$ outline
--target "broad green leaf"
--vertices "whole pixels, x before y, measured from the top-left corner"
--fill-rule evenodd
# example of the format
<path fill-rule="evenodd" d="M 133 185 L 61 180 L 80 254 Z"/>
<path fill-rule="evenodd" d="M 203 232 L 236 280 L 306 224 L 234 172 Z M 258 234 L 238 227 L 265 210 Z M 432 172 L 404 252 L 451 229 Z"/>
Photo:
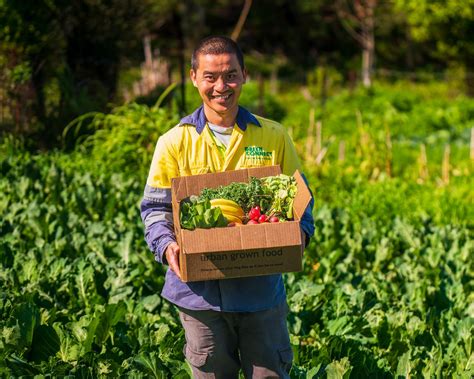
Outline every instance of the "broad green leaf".
<path fill-rule="evenodd" d="M 327 325 L 329 333 L 333 335 L 343 335 L 350 331 L 352 327 L 349 322 L 349 320 L 350 320 L 348 316 L 344 316 L 338 318 L 334 320 L 330 320 Z"/>
<path fill-rule="evenodd" d="M 408 351 L 402 355 L 398 361 L 398 363 L 396 373 L 396 377 L 398 378 L 402 377 L 403 378 L 410 378 L 410 374 L 411 370 L 410 359 L 411 353 L 412 352 Z"/>
<path fill-rule="evenodd" d="M 101 321 L 101 317 L 102 313 L 100 313 L 96 312 L 91 320 L 87 329 L 87 336 L 82 346 L 83 346 L 83 353 L 88 353 L 91 351 L 92 345 L 93 344 L 96 333 L 96 331 Z"/>
<path fill-rule="evenodd" d="M 8 357 L 6 357 L 5 360 L 7 367 L 10 368 L 12 374 L 16 377 L 22 377 L 20 376 L 30 377 L 40 373 L 38 369 L 26 361 L 14 355 Z"/>
<path fill-rule="evenodd" d="M 160 345 L 165 338 L 169 335 L 170 331 L 171 331 L 169 326 L 166 324 L 161 324 L 159 328 L 154 334 L 154 344 L 159 345 Z"/>
<path fill-rule="evenodd" d="M 142 353 L 135 357 L 135 362 L 144 369 L 147 374 L 151 377 L 157 379 L 167 379 L 166 371 L 163 370 L 163 364 L 155 351 L 150 353 Z"/>
<path fill-rule="evenodd" d="M 144 309 L 148 311 L 148 312 L 152 312 L 158 307 L 161 302 L 161 298 L 159 295 L 155 294 L 143 298 L 141 302 L 143 305 Z"/>
<path fill-rule="evenodd" d="M 76 283 L 79 293 L 79 294 L 87 309 L 89 306 L 90 290 L 89 286 L 93 283 L 94 271 L 93 267 L 88 264 L 85 260 L 81 260 L 78 265 L 78 273 L 76 276 Z"/>
<path fill-rule="evenodd" d="M 321 370 L 322 365 L 320 363 L 318 366 L 314 367 L 307 371 L 305 379 L 314 379 L 318 378 Z"/>
<path fill-rule="evenodd" d="M 58 355 L 62 362 L 66 362 L 77 361 L 80 353 L 80 346 L 71 336 L 68 331 L 62 331 L 60 323 L 55 323 L 54 327 L 59 337 L 60 341 L 60 346 L 59 350 Z"/>
<path fill-rule="evenodd" d="M 111 328 L 119 322 L 127 312 L 126 305 L 122 302 L 115 304 L 108 304 L 103 312 L 101 311 L 96 311 L 92 320 L 89 325 L 86 339 L 83 346 L 86 353 L 90 351 L 93 343 L 100 347 L 106 341 L 111 331 Z"/>
<path fill-rule="evenodd" d="M 20 346 L 27 347 L 31 346 L 33 338 L 34 331 L 36 326 L 40 324 L 40 315 L 39 310 L 34 303 L 22 303 L 16 307 L 14 312 L 14 316 L 19 326 L 21 335 Z"/>
<path fill-rule="evenodd" d="M 352 366 L 348 358 L 345 357 L 338 361 L 334 361 L 326 367 L 327 379 L 348 379 L 352 370 Z"/>
<path fill-rule="evenodd" d="M 60 349 L 60 342 L 59 337 L 53 327 L 46 325 L 40 325 L 35 328 L 30 354 L 30 358 L 34 361 L 42 361 L 47 360 L 51 356 L 55 355 Z"/>

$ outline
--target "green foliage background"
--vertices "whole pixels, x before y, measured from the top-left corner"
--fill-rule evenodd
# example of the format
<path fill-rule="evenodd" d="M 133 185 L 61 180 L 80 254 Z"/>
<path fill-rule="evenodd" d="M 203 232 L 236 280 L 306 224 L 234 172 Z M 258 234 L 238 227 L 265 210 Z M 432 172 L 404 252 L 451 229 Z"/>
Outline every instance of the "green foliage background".
<path fill-rule="evenodd" d="M 323 144 L 329 151 L 319 166 L 301 149 L 305 170 L 316 198 L 315 217 L 316 234 L 305 252 L 303 272 L 284 275 L 291 312 L 288 320 L 295 357 L 292 378 L 445 377 L 473 377 L 473 225 L 472 162 L 469 158 L 469 129 L 473 124 L 474 102 L 464 97 L 450 96 L 448 88 L 420 85 L 404 90 L 406 83 L 395 85 L 378 85 L 372 90 L 341 91 L 316 110 L 315 117 L 323 119 Z M 96 113 L 78 120 L 67 128 L 64 139 L 86 126 L 95 130 L 70 153 L 56 151 L 40 154 L 30 153 L 17 138 L 5 137 L 0 145 L 0 376 L 75 377 L 190 377 L 190 372 L 182 353 L 184 338 L 175 309 L 159 297 L 165 272 L 146 248 L 139 212 L 139 204 L 157 137 L 180 120 L 173 102 L 165 108 L 131 104 L 116 108 L 109 114 Z M 296 90 L 272 99 L 299 146 L 305 146 L 308 136 L 309 109 L 318 104 L 306 102 Z M 419 182 L 417 160 L 420 144 L 426 143 L 430 177 Z M 451 175 L 449 184 L 441 181 L 441 157 L 446 142 L 451 144 Z M 387 127 L 391 132 L 393 147 L 393 175 L 384 172 L 386 151 L 383 143 Z M 347 156 L 344 161 L 337 161 L 337 141 L 345 139 Z M 252 97 L 253 84 L 249 82 L 247 107 L 257 106 L 258 99 Z M 361 132 L 367 133 L 370 142 L 361 150 Z M 81 126 L 86 118 L 93 122 Z"/>
<path fill-rule="evenodd" d="M 0 128 L 33 139 L 36 148 L 49 149 L 56 147 L 65 126 L 75 118 L 92 111 L 109 112 L 140 87 L 146 86 L 148 91 L 138 91 L 142 97 L 152 96 L 153 92 L 140 80 L 151 78 L 143 74 L 144 63 L 150 64 L 150 58 L 168 64 L 169 72 L 162 72 L 161 87 L 173 80 L 188 81 L 189 58 L 198 41 L 209 35 L 232 35 L 244 2 L 240 0 L 199 1 L 147 0 L 132 2 L 113 2 L 106 0 L 63 0 L 33 1 L 0 0 Z M 370 14 L 370 4 L 375 4 L 373 13 L 375 50 L 374 78 L 406 78 L 420 80 L 429 75 L 460 82 L 464 92 L 474 96 L 473 62 L 474 0 L 407 0 L 354 2 L 325 0 L 254 0 L 237 39 L 245 54 L 250 76 L 254 78 L 290 81 L 311 87 L 314 82 L 323 79 L 323 68 L 330 73 L 332 83 L 354 86 L 361 71 L 362 51 L 361 43 L 354 35 L 362 35 L 364 14 Z M 267 108 L 277 105 L 271 98 L 266 98 Z M 146 59 L 144 55 L 144 46 L 149 47 Z M 275 112 L 276 119 L 286 116 Z"/>

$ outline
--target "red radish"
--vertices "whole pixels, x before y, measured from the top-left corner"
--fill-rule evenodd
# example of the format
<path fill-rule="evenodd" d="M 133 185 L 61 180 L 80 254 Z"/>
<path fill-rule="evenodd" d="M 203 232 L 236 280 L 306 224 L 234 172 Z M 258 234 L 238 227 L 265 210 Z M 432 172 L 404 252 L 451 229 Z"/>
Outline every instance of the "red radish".
<path fill-rule="evenodd" d="M 251 225 L 256 224 L 258 224 L 258 221 L 252 219 L 248 221 L 247 224 L 248 225 L 249 224 L 253 224 Z"/>
<path fill-rule="evenodd" d="M 236 223 L 235 222 L 231 222 L 226 225 L 229 227 L 235 227 L 236 225 Z"/>
<path fill-rule="evenodd" d="M 261 210 L 259 206 L 254 206 L 256 207 L 251 208 L 248 214 L 249 219 L 257 221 L 261 214 Z"/>
<path fill-rule="evenodd" d="M 268 217 L 264 214 L 263 214 L 258 218 L 258 222 L 260 223 L 264 223 L 268 221 Z"/>
<path fill-rule="evenodd" d="M 273 216 L 269 218 L 269 222 L 272 223 L 276 223 L 280 222 L 279 218 L 275 216 Z"/>

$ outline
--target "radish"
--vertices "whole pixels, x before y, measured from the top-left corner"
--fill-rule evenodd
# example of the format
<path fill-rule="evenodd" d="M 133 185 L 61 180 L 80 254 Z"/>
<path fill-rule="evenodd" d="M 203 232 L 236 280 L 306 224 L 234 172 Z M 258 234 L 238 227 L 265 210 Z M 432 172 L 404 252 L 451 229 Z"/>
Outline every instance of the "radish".
<path fill-rule="evenodd" d="M 279 218 L 275 216 L 273 216 L 269 218 L 269 222 L 272 223 L 276 223 L 280 222 Z"/>
<path fill-rule="evenodd" d="M 259 218 L 261 214 L 261 210 L 259 206 L 254 206 L 256 207 L 251 208 L 248 214 L 249 219 L 257 221 Z"/>

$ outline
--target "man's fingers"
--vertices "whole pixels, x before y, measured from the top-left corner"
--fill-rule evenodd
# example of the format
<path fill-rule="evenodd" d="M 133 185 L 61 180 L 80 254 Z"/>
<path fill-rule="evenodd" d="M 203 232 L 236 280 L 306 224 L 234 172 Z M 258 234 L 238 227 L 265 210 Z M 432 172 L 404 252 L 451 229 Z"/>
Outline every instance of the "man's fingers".
<path fill-rule="evenodd" d="M 179 262 L 178 257 L 174 255 L 173 255 L 170 262 L 169 261 L 171 269 L 174 271 L 177 276 L 181 279 L 180 273 Z"/>
<path fill-rule="evenodd" d="M 179 263 L 179 247 L 177 244 L 173 243 L 168 246 L 168 248 L 166 254 L 167 260 L 170 267 L 181 280 L 180 272 Z"/>

